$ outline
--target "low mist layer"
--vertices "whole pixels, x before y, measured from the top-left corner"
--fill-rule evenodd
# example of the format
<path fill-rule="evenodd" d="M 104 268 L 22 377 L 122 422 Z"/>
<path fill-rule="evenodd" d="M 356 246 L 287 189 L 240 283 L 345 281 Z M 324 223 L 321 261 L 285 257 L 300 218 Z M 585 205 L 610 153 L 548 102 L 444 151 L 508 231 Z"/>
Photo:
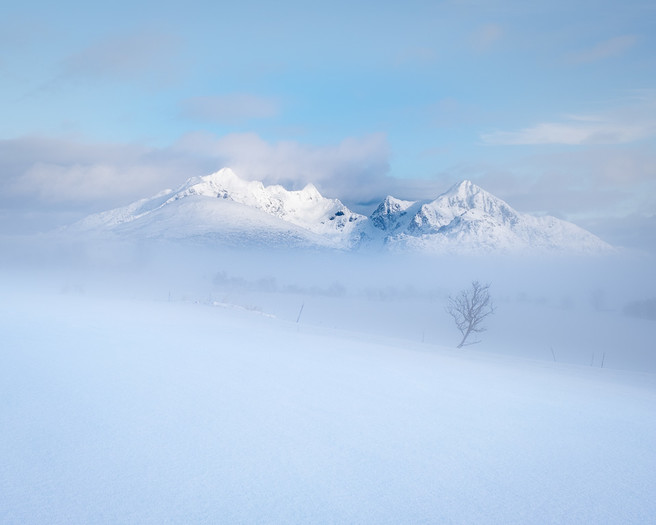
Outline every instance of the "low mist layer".
<path fill-rule="evenodd" d="M 656 285 L 651 276 L 652 260 L 628 256 L 586 257 L 433 257 L 386 253 L 346 253 L 330 250 L 240 250 L 164 242 L 106 242 L 54 243 L 46 239 L 40 244 L 9 244 L 2 263 L 9 286 L 24 286 L 65 294 L 108 295 L 163 301 L 197 302 L 211 307 L 242 308 L 294 322 L 355 332 L 374 337 L 390 337 L 432 345 L 455 346 L 459 339 L 458 329 L 445 309 L 449 298 L 468 288 L 473 281 L 488 283 L 496 313 L 488 318 L 474 350 L 575 364 L 656 372 L 656 353 L 652 350 L 656 332 L 655 309 Z"/>

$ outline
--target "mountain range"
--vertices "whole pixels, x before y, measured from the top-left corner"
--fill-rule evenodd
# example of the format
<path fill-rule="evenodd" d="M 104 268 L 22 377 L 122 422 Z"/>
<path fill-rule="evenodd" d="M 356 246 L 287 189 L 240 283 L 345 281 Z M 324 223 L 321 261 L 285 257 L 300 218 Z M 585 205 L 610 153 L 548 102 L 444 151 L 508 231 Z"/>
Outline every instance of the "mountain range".
<path fill-rule="evenodd" d="M 468 181 L 459 182 L 434 200 L 412 201 L 387 196 L 369 217 L 353 212 L 337 199 L 325 198 L 312 183 L 300 190 L 290 191 L 279 185 L 266 186 L 260 182 L 241 179 L 228 167 L 209 175 L 191 178 L 176 190 L 166 190 L 123 207 L 92 215 L 68 227 L 71 233 L 104 234 L 143 238 L 159 238 L 208 242 L 237 246 L 252 245 L 274 247 L 326 247 L 344 250 L 379 249 L 441 253 L 472 253 L 557 252 L 594 254 L 612 251 L 612 247 L 589 232 L 571 223 L 549 216 L 538 217 L 516 211 L 505 202 Z"/>

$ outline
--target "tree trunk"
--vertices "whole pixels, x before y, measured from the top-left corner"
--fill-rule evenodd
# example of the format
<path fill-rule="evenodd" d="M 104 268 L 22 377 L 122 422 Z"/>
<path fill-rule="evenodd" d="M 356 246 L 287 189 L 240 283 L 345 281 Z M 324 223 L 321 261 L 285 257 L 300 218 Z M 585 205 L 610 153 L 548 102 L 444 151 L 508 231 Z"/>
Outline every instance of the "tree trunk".
<path fill-rule="evenodd" d="M 461 341 L 457 346 L 457 348 L 459 348 L 463 347 L 466 341 L 471 332 L 471 329 L 468 329 L 466 333 L 464 335 Z"/>

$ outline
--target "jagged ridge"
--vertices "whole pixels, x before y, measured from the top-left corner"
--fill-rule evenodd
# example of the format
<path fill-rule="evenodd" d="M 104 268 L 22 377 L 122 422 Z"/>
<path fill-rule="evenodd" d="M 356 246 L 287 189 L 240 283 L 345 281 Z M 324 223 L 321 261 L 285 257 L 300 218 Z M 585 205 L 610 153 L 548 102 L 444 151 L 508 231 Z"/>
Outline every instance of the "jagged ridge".
<path fill-rule="evenodd" d="M 311 183 L 301 190 L 291 191 L 279 185 L 265 186 L 260 182 L 243 180 L 227 167 L 210 175 L 192 178 L 175 191 L 166 190 L 149 199 L 143 199 L 127 206 L 88 217 L 74 226 L 78 230 L 103 231 L 152 237 L 170 237 L 181 238 L 199 236 L 221 241 L 229 235 L 233 243 L 239 244 L 239 240 L 268 238 L 264 244 L 329 246 L 342 249 L 382 246 L 395 250 L 416 250 L 434 252 L 462 252 L 559 251 L 593 253 L 610 251 L 611 247 L 590 233 L 570 223 L 551 217 L 537 217 L 517 212 L 505 202 L 467 180 L 457 184 L 432 201 L 407 201 L 388 196 L 368 218 L 353 212 L 337 199 L 325 199 Z"/>
<path fill-rule="evenodd" d="M 611 247 L 592 234 L 573 224 L 551 217 L 537 217 L 517 212 L 504 201 L 487 192 L 468 180 L 455 185 L 435 200 L 427 202 L 400 201 L 389 196 L 372 216 L 372 225 L 384 231 L 386 244 L 397 249 L 409 248 L 430 251 L 465 251 L 470 252 L 517 251 L 521 250 L 586 252 L 609 251 Z"/>

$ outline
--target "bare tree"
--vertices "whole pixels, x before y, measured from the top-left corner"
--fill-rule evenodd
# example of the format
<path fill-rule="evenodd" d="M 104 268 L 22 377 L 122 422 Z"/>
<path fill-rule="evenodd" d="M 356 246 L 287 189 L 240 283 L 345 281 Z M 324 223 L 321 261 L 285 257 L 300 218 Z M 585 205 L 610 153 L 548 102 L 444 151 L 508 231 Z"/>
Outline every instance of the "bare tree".
<path fill-rule="evenodd" d="M 487 330 L 481 325 L 485 318 L 494 313 L 494 307 L 489 292 L 490 284 L 482 284 L 477 281 L 473 281 L 470 289 L 463 290 L 455 297 L 450 297 L 446 310 L 453 318 L 457 327 L 463 336 L 456 348 L 478 343 L 480 340 L 469 342 L 466 340 L 473 334 L 480 333 Z"/>

